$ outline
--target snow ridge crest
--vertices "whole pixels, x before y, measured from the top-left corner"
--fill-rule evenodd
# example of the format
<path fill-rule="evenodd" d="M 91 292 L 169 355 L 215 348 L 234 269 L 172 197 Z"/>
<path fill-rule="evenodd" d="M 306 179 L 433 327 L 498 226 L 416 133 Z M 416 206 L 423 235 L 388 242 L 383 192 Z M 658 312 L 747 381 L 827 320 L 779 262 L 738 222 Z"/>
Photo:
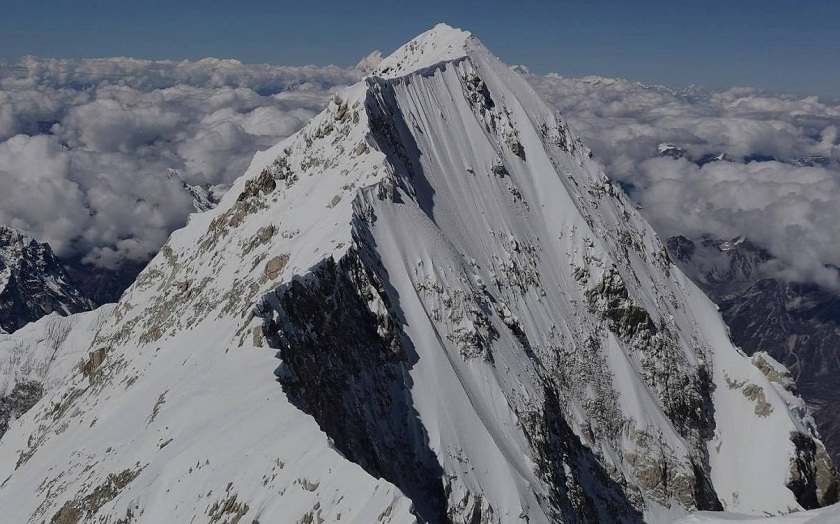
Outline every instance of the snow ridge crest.
<path fill-rule="evenodd" d="M 463 58 L 467 55 L 467 43 L 475 38 L 471 33 L 440 22 L 430 30 L 423 33 L 402 46 L 382 61 L 372 74 L 384 78 L 395 78 L 409 74 L 418 70 L 427 68 L 443 62 L 447 62 Z"/>

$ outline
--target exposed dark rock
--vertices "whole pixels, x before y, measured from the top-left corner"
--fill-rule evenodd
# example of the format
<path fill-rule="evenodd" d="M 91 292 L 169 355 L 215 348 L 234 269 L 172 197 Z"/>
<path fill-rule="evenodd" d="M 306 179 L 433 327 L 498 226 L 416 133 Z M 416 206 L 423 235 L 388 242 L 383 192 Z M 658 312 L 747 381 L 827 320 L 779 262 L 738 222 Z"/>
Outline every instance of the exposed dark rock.
<path fill-rule="evenodd" d="M 82 519 L 83 513 L 79 508 L 73 505 L 73 503 L 68 501 L 60 509 L 52 518 L 49 524 L 77 524 Z"/>
<path fill-rule="evenodd" d="M 74 500 L 66 502 L 58 512 L 51 519 L 50 524 L 76 524 L 82 520 L 89 521 L 106 504 L 112 500 L 129 484 L 138 476 L 142 468 L 134 470 L 127 469 L 115 474 L 109 474 L 105 480 L 92 491 Z"/>
<path fill-rule="evenodd" d="M 427 435 L 410 400 L 410 383 L 409 370 L 417 358 L 412 348 L 401 335 L 399 311 L 392 311 L 386 291 L 387 275 L 380 275 L 374 260 L 363 261 L 365 255 L 354 249 L 339 261 L 329 259 L 320 264 L 306 280 L 296 280 L 278 289 L 275 295 L 264 304 L 262 312 L 266 321 L 264 331 L 269 344 L 279 350 L 278 356 L 283 361 L 276 373 L 287 395 L 299 408 L 311 414 L 343 454 L 376 477 L 383 477 L 396 485 L 414 501 L 418 515 L 426 522 L 444 522 L 446 518 L 446 500 L 443 489 L 443 473 L 428 445 Z M 385 304 L 389 314 L 377 315 L 370 311 L 369 302 L 378 300 Z"/>
<path fill-rule="evenodd" d="M 667 239 L 667 248 L 670 254 L 677 260 L 685 262 L 691 259 L 695 251 L 695 246 L 693 242 L 684 236 L 675 236 Z"/>
<path fill-rule="evenodd" d="M 688 496 L 697 497 L 692 500 L 686 500 L 686 505 L 694 504 L 698 509 L 719 510 L 723 508 L 712 486 L 706 443 L 713 436 L 715 424 L 712 397 L 713 383 L 706 365 L 700 365 L 692 370 L 672 334 L 666 327 L 658 328 L 646 310 L 634 303 L 619 273 L 612 269 L 607 271 L 599 282 L 585 293 L 589 310 L 604 321 L 607 328 L 632 350 L 638 354 L 643 368 L 643 378 L 650 388 L 657 394 L 663 410 L 678 431 L 693 448 L 693 462 L 694 478 L 686 479 Z"/>
<path fill-rule="evenodd" d="M 35 381 L 21 380 L 16 383 L 11 393 L 4 397 L 0 397 L 0 438 L 7 431 L 10 421 L 23 415 L 39 401 L 43 394 L 43 387 L 41 383 Z"/>
<path fill-rule="evenodd" d="M 631 504 L 624 491 L 606 472 L 595 455 L 578 438 L 565 420 L 558 397 L 552 387 L 548 386 L 544 390 L 544 404 L 534 417 L 520 416 L 528 430 L 526 433 L 535 449 L 537 458 L 537 467 L 551 489 L 551 506 L 559 509 L 553 517 L 558 522 L 574 522 L 591 523 L 610 522 L 643 523 L 643 514 Z"/>
<path fill-rule="evenodd" d="M 797 502 L 807 509 L 812 509 L 835 503 L 838 499 L 838 490 L 837 473 L 834 466 L 823 447 L 809 436 L 801 433 L 791 433 L 791 441 L 795 444 L 796 454 L 791 461 L 791 475 L 787 486 L 796 495 Z"/>
<path fill-rule="evenodd" d="M 267 194 L 273 191 L 276 187 L 276 183 L 273 175 L 268 169 L 264 169 L 257 178 L 249 179 L 246 183 L 245 189 L 243 191 L 238 197 L 238 201 L 242 201 L 261 194 Z"/>
<path fill-rule="evenodd" d="M 89 379 L 92 383 L 97 371 L 105 359 L 107 352 L 105 348 L 99 348 L 91 353 L 88 358 L 81 366 L 82 374 Z"/>
<path fill-rule="evenodd" d="M 44 316 L 54 312 L 65 315 L 92 309 L 94 305 L 76 285 L 48 244 L 39 243 L 13 229 L 0 225 L 0 328 L 10 333 Z"/>

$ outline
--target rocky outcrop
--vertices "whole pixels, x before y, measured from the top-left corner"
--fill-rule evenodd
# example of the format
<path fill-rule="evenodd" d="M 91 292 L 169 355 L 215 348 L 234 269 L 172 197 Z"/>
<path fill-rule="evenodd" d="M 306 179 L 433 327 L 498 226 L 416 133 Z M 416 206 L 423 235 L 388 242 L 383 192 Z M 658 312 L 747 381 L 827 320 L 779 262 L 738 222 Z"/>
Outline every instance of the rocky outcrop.
<path fill-rule="evenodd" d="M 836 503 L 838 499 L 838 483 L 837 472 L 822 443 L 814 440 L 799 432 L 791 433 L 791 438 L 796 450 L 796 455 L 791 461 L 790 467 L 791 471 L 788 486 L 795 494 L 798 502 L 806 509 L 813 509 Z"/>
<path fill-rule="evenodd" d="M 7 395 L 0 398 L 0 438 L 7 431 L 10 422 L 24 414 L 36 404 L 41 398 L 43 394 L 43 385 L 37 381 L 31 380 L 21 380 L 15 384 L 11 392 Z"/>
<path fill-rule="evenodd" d="M 409 341 L 404 340 L 399 328 L 402 323 L 385 290 L 387 283 L 377 270 L 374 253 L 352 250 L 339 260 L 327 259 L 308 276 L 283 286 L 264 298 L 258 310 L 264 321 L 263 332 L 270 346 L 277 348 L 282 362 L 275 373 L 285 392 L 300 409 L 311 414 L 341 452 L 376 477 L 383 477 L 397 486 L 414 501 L 418 515 L 425 523 L 446 521 L 447 508 L 442 471 L 428 445 L 428 435 L 410 401 L 410 369 L 418 358 Z"/>
<path fill-rule="evenodd" d="M 89 310 L 93 308 L 93 302 L 78 288 L 48 244 L 39 243 L 11 228 L 0 225 L 0 327 L 7 332 L 12 332 L 35 320 L 54 312 L 63 315 Z"/>

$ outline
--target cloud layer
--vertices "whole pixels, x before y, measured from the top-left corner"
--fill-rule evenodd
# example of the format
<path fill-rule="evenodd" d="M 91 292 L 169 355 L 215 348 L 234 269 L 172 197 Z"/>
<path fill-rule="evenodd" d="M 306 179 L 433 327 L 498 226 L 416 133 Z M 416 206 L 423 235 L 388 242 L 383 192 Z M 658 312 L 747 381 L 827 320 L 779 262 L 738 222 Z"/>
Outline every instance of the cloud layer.
<path fill-rule="evenodd" d="M 645 86 L 620 80 L 591 77 L 574 80 L 553 75 L 542 77 L 532 75 L 527 78 L 567 118 L 611 176 L 630 189 L 632 198 L 642 206 L 642 211 L 662 237 L 679 234 L 695 237 L 707 234 L 724 240 L 743 234 L 772 252 L 780 261 L 770 269 L 785 278 L 839 287 L 837 269 L 827 266 L 840 266 L 840 151 L 840 106 L 821 103 L 816 97 L 772 96 L 753 89 L 735 88 L 722 92 L 707 92 L 697 89 L 678 91 L 659 86 Z M 670 144 L 682 150 L 672 156 L 659 155 L 659 144 Z"/>
<path fill-rule="evenodd" d="M 334 91 L 361 78 L 358 71 L 334 68 L 262 66 L 248 66 L 235 61 L 207 59 L 196 62 L 156 62 L 122 58 L 95 60 L 59 60 L 27 58 L 14 65 L 0 66 L 0 220 L 52 245 L 64 257 L 82 257 L 87 261 L 110 269 L 125 260 L 142 261 L 154 254 L 172 230 L 182 225 L 194 204 L 183 184 L 213 186 L 219 193 L 244 171 L 254 153 L 293 133 L 319 112 Z"/>
<path fill-rule="evenodd" d="M 215 187 L 219 193 L 243 172 L 255 151 L 266 148 L 299 129 L 324 106 L 333 92 L 360 79 L 361 73 L 353 69 L 248 65 L 229 60 L 206 59 L 195 62 L 163 62 L 120 58 L 89 60 L 27 59 L 0 69 L 0 221 L 50 243 L 61 256 L 81 258 L 104 267 L 114 267 L 124 260 L 143 261 L 156 252 L 172 230 L 183 225 L 194 204 L 183 183 Z M 560 110 L 613 178 L 623 183 L 662 237 L 678 234 L 724 238 L 746 235 L 781 259 L 775 270 L 786 278 L 838 286 L 836 266 L 840 265 L 840 245 L 836 224 L 840 223 L 840 108 L 811 97 L 775 96 L 740 87 L 717 93 L 694 89 L 676 91 L 660 86 L 646 86 L 613 79 L 526 75 L 533 86 Z M 676 145 L 680 154 L 659 155 L 660 144 Z"/>

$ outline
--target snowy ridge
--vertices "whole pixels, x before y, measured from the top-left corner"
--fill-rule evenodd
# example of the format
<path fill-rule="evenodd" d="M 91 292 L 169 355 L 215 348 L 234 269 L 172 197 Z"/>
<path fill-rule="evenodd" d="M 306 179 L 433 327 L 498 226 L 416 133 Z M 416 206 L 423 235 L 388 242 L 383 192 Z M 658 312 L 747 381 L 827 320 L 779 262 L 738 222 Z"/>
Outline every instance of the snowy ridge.
<path fill-rule="evenodd" d="M 834 473 L 819 462 L 821 447 L 796 399 L 770 382 L 779 372 L 772 362 L 757 367 L 731 345 L 714 305 L 671 264 L 654 232 L 589 159 L 588 151 L 516 73 L 497 60 L 470 34 L 439 25 L 384 60 L 375 74 L 340 94 L 304 130 L 259 155 L 215 209 L 196 215 L 176 233 L 125 294 L 86 350 L 84 361 L 56 391 L 15 422 L 0 442 L 0 470 L 13 472 L 0 486 L 0 504 L 13 522 L 105 520 L 128 522 L 453 522 L 672 521 L 700 508 L 779 514 L 828 501 Z"/>
<path fill-rule="evenodd" d="M 381 155 L 367 154 L 365 114 L 361 104 L 365 90 L 361 84 L 337 97 L 304 131 L 256 157 L 247 174 L 236 182 L 216 209 L 194 215 L 186 228 L 177 232 L 126 293 L 87 351 L 87 372 L 76 371 L 50 401 L 38 404 L 0 442 L 0 469 L 14 473 L 0 489 L 0 501 L 28 494 L 7 517 L 16 522 L 39 522 L 59 514 L 88 519 L 97 514 L 147 522 L 188 522 L 196 516 L 220 520 L 248 513 L 268 522 L 307 518 L 364 523 L 376 520 L 408 522 L 410 503 L 391 484 L 371 477 L 339 454 L 311 418 L 289 404 L 272 372 L 279 363 L 247 320 L 256 298 L 293 274 L 302 273 L 332 251 L 340 255 L 350 242 L 351 197 L 344 198 L 383 168 Z M 119 492 L 98 501 L 89 497 L 110 486 Z M 342 152 L 359 159 L 349 165 L 336 163 Z M 39 471 L 51 471 L 47 484 Z M 264 199 L 271 192 L 271 208 Z"/>
<path fill-rule="evenodd" d="M 453 28 L 444 24 L 439 24 L 430 30 L 421 34 L 404 45 L 380 62 L 372 75 L 383 78 L 395 78 L 429 68 L 442 63 L 456 60 L 465 57 L 467 44 L 474 37 L 468 32 Z"/>
<path fill-rule="evenodd" d="M 792 513 L 785 515 L 772 517 L 762 516 L 753 516 L 735 513 L 705 512 L 699 512 L 681 519 L 675 524 L 730 524 L 734 522 L 758 524 L 835 524 L 840 521 L 840 506 L 836 504 L 830 507 L 813 510 Z"/>

